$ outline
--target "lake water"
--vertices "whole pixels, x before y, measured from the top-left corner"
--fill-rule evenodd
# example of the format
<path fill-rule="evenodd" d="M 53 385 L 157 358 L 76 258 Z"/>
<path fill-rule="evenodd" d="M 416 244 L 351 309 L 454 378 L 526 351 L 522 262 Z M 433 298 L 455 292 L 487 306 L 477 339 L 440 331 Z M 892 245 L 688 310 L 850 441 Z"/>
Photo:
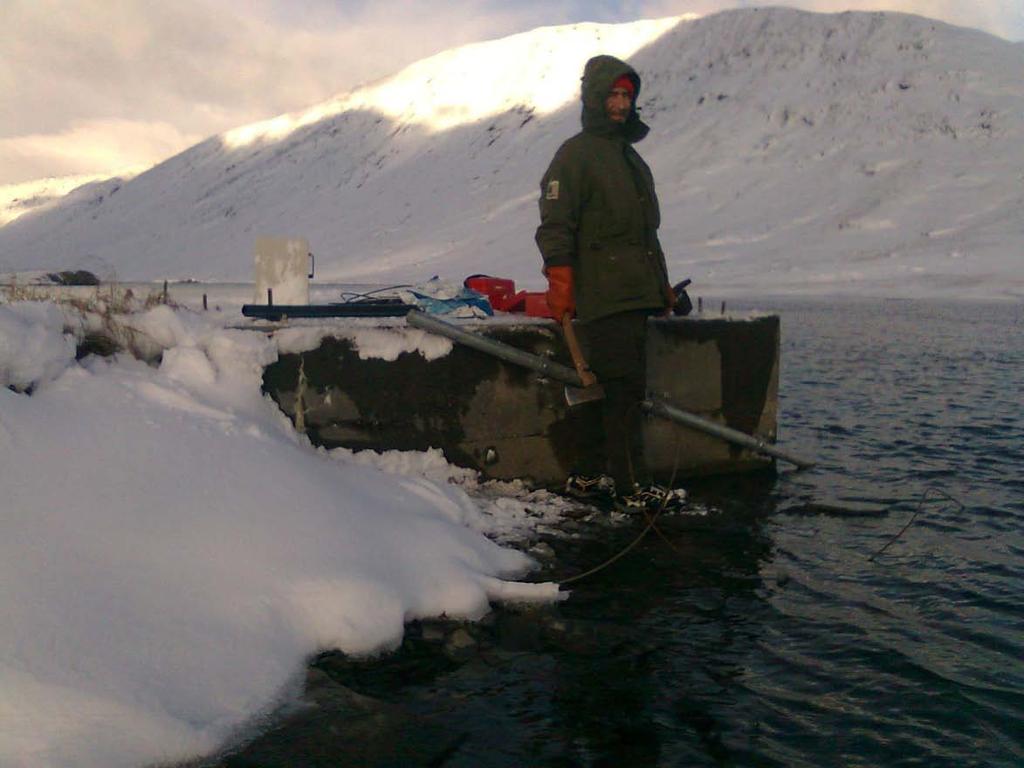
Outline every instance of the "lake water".
<path fill-rule="evenodd" d="M 731 302 L 730 306 L 778 311 L 783 319 L 779 436 L 782 446 L 821 462 L 811 471 L 703 483 L 690 488 L 695 514 L 663 518 L 624 558 L 572 586 L 571 600 L 530 612 L 502 609 L 477 626 L 412 625 L 401 651 L 374 663 L 351 664 L 332 654 L 313 663 L 318 675 L 344 687 L 333 719 L 272 731 L 223 765 L 649 766 L 1020 766 L 1024 764 L 1024 426 L 1024 306 L 901 301 L 795 300 Z M 645 525 L 639 520 L 622 525 L 581 524 L 572 535 L 547 539 L 555 555 L 539 578 L 563 579 L 609 558 L 635 540 Z"/>

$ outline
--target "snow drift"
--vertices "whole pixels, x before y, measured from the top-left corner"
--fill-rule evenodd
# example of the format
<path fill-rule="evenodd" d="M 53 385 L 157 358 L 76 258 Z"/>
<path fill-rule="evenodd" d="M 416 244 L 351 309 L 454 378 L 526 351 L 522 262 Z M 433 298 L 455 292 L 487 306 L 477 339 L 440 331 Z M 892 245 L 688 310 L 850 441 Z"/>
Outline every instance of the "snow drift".
<path fill-rule="evenodd" d="M 261 367 L 277 355 L 272 343 L 261 334 L 215 328 L 190 315 L 159 307 L 137 319 L 139 331 L 170 342 L 158 370 L 131 358 L 74 360 L 74 341 L 63 333 L 63 313 L 52 304 L 0 304 L 0 383 L 34 390 L 31 396 L 0 386 L 0 764 L 7 766 L 137 766 L 209 754 L 302 683 L 305 659 L 319 650 L 337 648 L 355 655 L 383 651 L 400 643 L 406 622 L 420 616 L 480 617 L 494 600 L 549 600 L 557 598 L 557 586 L 504 581 L 529 570 L 530 559 L 481 535 L 501 530 L 456 486 L 411 475 L 393 476 L 343 455 L 329 456 L 307 444 L 260 390 Z"/>

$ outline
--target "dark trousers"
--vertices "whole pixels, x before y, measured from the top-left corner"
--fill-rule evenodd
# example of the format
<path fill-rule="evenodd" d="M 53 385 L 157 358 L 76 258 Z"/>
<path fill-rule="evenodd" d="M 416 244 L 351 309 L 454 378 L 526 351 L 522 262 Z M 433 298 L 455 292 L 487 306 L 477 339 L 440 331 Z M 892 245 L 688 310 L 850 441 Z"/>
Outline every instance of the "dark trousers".
<path fill-rule="evenodd" d="M 605 391 L 605 398 L 599 402 L 576 408 L 580 454 L 583 458 L 579 471 L 587 473 L 606 473 L 613 477 L 619 492 L 629 492 L 634 482 L 645 486 L 652 481 L 644 457 L 642 422 L 644 418 L 639 406 L 646 394 L 646 354 L 647 318 L 659 311 L 644 309 L 619 313 L 582 324 L 582 342 L 591 368 Z"/>

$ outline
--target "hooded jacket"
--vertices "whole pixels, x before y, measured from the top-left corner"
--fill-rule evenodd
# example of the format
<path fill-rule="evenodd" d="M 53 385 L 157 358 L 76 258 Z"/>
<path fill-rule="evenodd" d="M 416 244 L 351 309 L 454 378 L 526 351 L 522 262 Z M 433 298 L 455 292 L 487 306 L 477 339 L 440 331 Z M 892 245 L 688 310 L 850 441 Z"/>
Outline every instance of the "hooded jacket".
<path fill-rule="evenodd" d="M 582 131 L 561 144 L 541 182 L 540 223 L 535 238 L 546 266 L 572 266 L 578 319 L 585 322 L 627 310 L 664 307 L 668 277 L 664 256 L 657 236 L 660 214 L 651 171 L 632 145 L 645 137 L 650 129 L 640 119 L 634 106 L 642 84 L 638 75 L 628 64 L 610 56 L 598 56 L 587 61 L 582 80 Z M 615 123 L 606 115 L 605 102 L 613 82 L 625 74 L 635 83 L 633 104 L 625 124 Z"/>

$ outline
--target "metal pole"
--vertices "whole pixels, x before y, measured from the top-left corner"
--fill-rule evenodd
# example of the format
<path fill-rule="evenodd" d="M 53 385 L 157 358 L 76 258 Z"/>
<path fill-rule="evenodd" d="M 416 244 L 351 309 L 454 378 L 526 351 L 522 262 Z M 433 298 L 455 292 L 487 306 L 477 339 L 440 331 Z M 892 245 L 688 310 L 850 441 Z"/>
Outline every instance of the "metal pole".
<path fill-rule="evenodd" d="M 451 323 L 437 319 L 419 310 L 414 309 L 406 316 L 409 325 L 446 337 L 470 347 L 520 366 L 536 371 L 556 380 L 577 387 L 582 387 L 583 383 L 575 370 L 540 356 L 529 353 L 494 339 L 464 330 Z"/>
<path fill-rule="evenodd" d="M 802 469 L 815 466 L 815 462 L 797 457 L 763 440 L 714 422 L 655 399 L 649 399 L 641 402 L 641 408 L 645 411 L 662 418 L 676 422 L 754 451 L 784 460 Z"/>

